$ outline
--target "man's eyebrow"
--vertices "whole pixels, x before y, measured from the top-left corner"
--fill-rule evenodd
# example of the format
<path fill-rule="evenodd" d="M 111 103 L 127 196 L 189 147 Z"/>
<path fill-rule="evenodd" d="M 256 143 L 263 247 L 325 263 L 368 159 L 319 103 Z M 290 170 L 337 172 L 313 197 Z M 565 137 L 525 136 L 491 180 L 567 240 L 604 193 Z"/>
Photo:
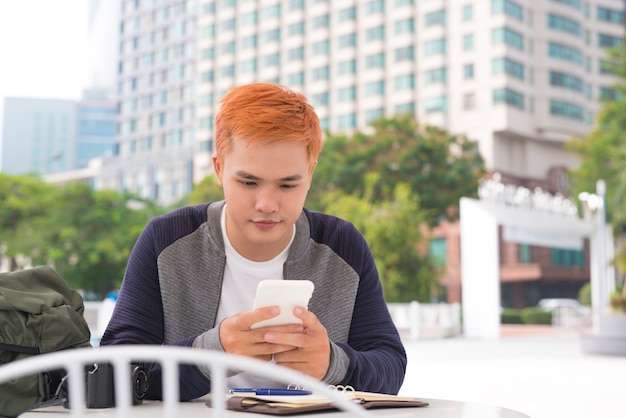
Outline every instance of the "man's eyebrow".
<path fill-rule="evenodd" d="M 259 177 L 247 172 L 240 170 L 235 173 L 237 176 L 243 178 L 251 180 L 260 180 L 260 178 Z M 302 175 L 296 174 L 279 179 L 278 181 L 285 182 L 291 182 L 300 180 L 304 177 Z"/>

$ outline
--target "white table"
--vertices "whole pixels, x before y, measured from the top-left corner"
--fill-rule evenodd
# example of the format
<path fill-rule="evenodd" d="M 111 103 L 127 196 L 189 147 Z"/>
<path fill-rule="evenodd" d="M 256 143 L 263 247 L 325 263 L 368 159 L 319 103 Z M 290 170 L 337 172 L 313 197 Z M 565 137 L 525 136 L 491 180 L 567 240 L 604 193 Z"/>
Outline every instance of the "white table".
<path fill-rule="evenodd" d="M 424 399 L 419 399 L 429 403 L 428 407 L 373 409 L 369 411 L 373 417 L 399 418 L 529 418 L 529 416 L 520 412 L 496 406 L 448 400 Z M 206 406 L 203 400 L 180 403 L 177 416 L 187 418 L 203 417 L 207 418 L 211 417 L 211 409 Z M 154 418 L 163 417 L 162 403 L 157 401 L 148 401 L 132 408 L 132 418 Z M 22 414 L 19 418 L 69 418 L 70 411 L 59 406 L 32 411 Z M 86 409 L 86 415 L 90 417 L 117 418 L 116 409 Z M 270 417 L 273 415 L 267 415 L 245 412 L 228 411 L 223 415 L 227 418 L 255 418 Z M 325 417 L 330 418 L 351 416 L 346 412 L 321 412 L 302 415 L 291 415 L 295 417 L 301 416 L 308 418 Z"/>

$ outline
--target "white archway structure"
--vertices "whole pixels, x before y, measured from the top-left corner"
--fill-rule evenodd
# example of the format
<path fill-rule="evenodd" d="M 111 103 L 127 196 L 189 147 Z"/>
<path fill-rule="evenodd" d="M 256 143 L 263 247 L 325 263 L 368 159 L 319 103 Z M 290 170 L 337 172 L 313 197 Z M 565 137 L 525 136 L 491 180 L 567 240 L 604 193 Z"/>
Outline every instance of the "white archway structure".
<path fill-rule="evenodd" d="M 495 339 L 500 338 L 500 268 L 498 227 L 503 225 L 505 238 L 509 235 L 511 241 L 562 248 L 581 248 L 584 237 L 590 237 L 590 263 L 592 290 L 593 324 L 594 332 L 601 332 L 601 314 L 608 304 L 608 296 L 611 289 L 610 283 L 614 283 L 614 272 L 608 261 L 613 257 L 612 236 L 602 216 L 594 214 L 583 219 L 578 217 L 575 206 L 571 201 L 537 190 L 532 192 L 522 187 L 501 184 L 497 179 L 484 182 L 479 190 L 480 199 L 460 198 L 461 266 L 462 282 L 462 305 L 464 336 L 472 338 Z"/>

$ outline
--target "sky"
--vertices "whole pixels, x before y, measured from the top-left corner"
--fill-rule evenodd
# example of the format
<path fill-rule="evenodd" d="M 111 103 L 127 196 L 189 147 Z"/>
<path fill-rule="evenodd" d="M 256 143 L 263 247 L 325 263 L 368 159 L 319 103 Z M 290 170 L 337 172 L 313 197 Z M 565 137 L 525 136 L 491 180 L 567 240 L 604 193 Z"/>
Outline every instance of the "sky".
<path fill-rule="evenodd" d="M 86 44 L 89 0 L 0 0 L 0 127 L 3 120 L 5 97 L 26 97 L 67 99 L 76 100 L 80 98 L 87 76 Z"/>

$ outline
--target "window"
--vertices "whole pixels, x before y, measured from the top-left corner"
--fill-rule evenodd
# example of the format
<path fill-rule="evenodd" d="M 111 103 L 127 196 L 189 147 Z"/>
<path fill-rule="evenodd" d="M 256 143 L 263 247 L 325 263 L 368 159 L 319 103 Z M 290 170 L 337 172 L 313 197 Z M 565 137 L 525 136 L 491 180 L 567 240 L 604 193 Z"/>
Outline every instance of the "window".
<path fill-rule="evenodd" d="M 250 60 L 243 61 L 241 64 L 241 72 L 244 73 L 256 72 L 257 68 L 257 60 L 255 59 L 248 59 Z"/>
<path fill-rule="evenodd" d="M 223 77 L 231 77 L 235 75 L 235 66 L 231 64 L 229 65 L 227 65 L 220 68 L 220 76 Z"/>
<path fill-rule="evenodd" d="M 338 22 L 352 21 L 356 20 L 357 12 L 356 8 L 357 7 L 354 6 L 347 8 L 338 11 Z"/>
<path fill-rule="evenodd" d="M 447 79 L 447 69 L 444 67 L 440 68 L 429 70 L 424 73 L 424 84 L 446 83 Z"/>
<path fill-rule="evenodd" d="M 396 62 L 405 61 L 412 61 L 414 58 L 414 47 L 412 46 L 407 46 L 405 47 L 399 48 L 395 50 L 395 60 Z"/>
<path fill-rule="evenodd" d="M 548 13 L 548 26 L 553 29 L 568 33 L 580 37 L 582 32 L 581 29 L 581 25 L 576 21 L 556 14 Z"/>
<path fill-rule="evenodd" d="M 288 74 L 287 79 L 288 85 L 293 86 L 299 86 L 304 85 L 305 77 L 304 73 L 302 72 L 296 72 L 298 73 Z"/>
<path fill-rule="evenodd" d="M 518 259 L 521 264 L 530 264 L 533 262 L 532 255 L 532 246 L 528 244 L 519 244 L 518 247 Z"/>
<path fill-rule="evenodd" d="M 303 60 L 304 58 L 304 47 L 298 47 L 288 50 L 288 60 L 290 61 L 299 60 Z"/>
<path fill-rule="evenodd" d="M 383 40 L 385 37 L 385 29 L 383 25 L 367 29 L 366 32 L 366 40 L 368 41 L 379 40 Z"/>
<path fill-rule="evenodd" d="M 330 75 L 330 70 L 328 66 L 323 66 L 315 68 L 312 71 L 312 78 L 314 81 L 323 80 L 328 80 Z"/>
<path fill-rule="evenodd" d="M 580 78 L 566 73 L 554 71 L 549 71 L 549 79 L 550 85 L 555 86 L 566 88 L 574 91 L 582 93 L 584 84 L 582 79 Z"/>
<path fill-rule="evenodd" d="M 329 40 L 321 40 L 323 41 L 319 41 L 312 44 L 312 54 L 315 55 L 324 54 L 328 54 L 330 51 L 330 44 Z"/>
<path fill-rule="evenodd" d="M 274 4 L 269 6 L 265 8 L 263 15 L 264 15 L 264 18 L 271 18 L 280 17 L 281 13 L 281 6 L 278 2 L 278 4 Z"/>
<path fill-rule="evenodd" d="M 472 21 L 474 17 L 473 9 L 473 5 L 469 4 L 471 5 L 464 5 L 462 11 L 463 21 Z"/>
<path fill-rule="evenodd" d="M 356 100 L 356 87 L 352 86 L 349 87 L 338 89 L 338 101 L 341 102 L 352 101 Z"/>
<path fill-rule="evenodd" d="M 330 16 L 327 14 L 323 15 L 314 17 L 312 21 L 312 25 L 313 29 L 328 28 L 330 24 Z"/>
<path fill-rule="evenodd" d="M 274 28 L 276 29 L 272 29 L 265 32 L 264 37 L 265 42 L 275 42 L 280 40 L 280 29 L 278 28 Z"/>
<path fill-rule="evenodd" d="M 600 86 L 599 94 L 600 100 L 604 102 L 609 101 L 613 101 L 620 100 L 623 98 L 623 94 L 613 88 L 602 86 Z"/>
<path fill-rule="evenodd" d="M 242 15 L 241 20 L 242 26 L 251 26 L 255 25 L 258 21 L 258 14 L 256 11 L 252 11 Z"/>
<path fill-rule="evenodd" d="M 581 51 L 573 47 L 558 43 L 554 42 L 549 42 L 549 56 L 552 57 L 572 62 L 581 65 L 583 64 L 583 59 Z"/>
<path fill-rule="evenodd" d="M 350 114 L 340 115 L 338 119 L 338 127 L 340 130 L 343 129 L 348 129 L 355 128 L 356 126 L 356 114 L 352 113 L 348 113 Z"/>
<path fill-rule="evenodd" d="M 385 4 L 384 0 L 371 0 L 366 3 L 365 7 L 366 13 L 367 15 L 372 14 L 384 13 L 385 8 Z"/>
<path fill-rule="evenodd" d="M 407 18 L 409 19 L 405 19 L 399 20 L 395 22 L 394 27 L 395 34 L 412 33 L 414 33 L 414 29 L 415 27 L 413 18 Z"/>
<path fill-rule="evenodd" d="M 289 3 L 289 9 L 290 11 L 297 10 L 304 10 L 305 6 L 305 0 L 290 0 Z"/>
<path fill-rule="evenodd" d="M 446 54 L 446 46 L 447 46 L 445 37 L 440 39 L 426 41 L 424 47 L 425 55 L 428 56 L 439 54 Z"/>
<path fill-rule="evenodd" d="M 377 53 L 375 54 L 369 55 L 365 57 L 366 59 L 366 68 L 380 68 L 385 66 L 385 57 L 384 53 Z"/>
<path fill-rule="evenodd" d="M 257 47 L 258 43 L 257 35 L 252 35 L 242 38 L 241 43 L 241 49 L 253 49 Z"/>
<path fill-rule="evenodd" d="M 339 63 L 338 66 L 338 73 L 339 75 L 352 74 L 356 73 L 357 65 L 356 60 L 352 59 L 350 60 L 344 61 Z"/>
<path fill-rule="evenodd" d="M 329 103 L 329 93 L 327 92 L 323 92 L 321 93 L 313 94 L 311 97 L 311 103 L 314 107 L 323 106 L 327 106 Z"/>
<path fill-rule="evenodd" d="M 555 248 L 551 248 L 551 261 L 552 265 L 557 266 L 565 266 L 570 267 L 574 266 L 579 267 L 584 267 L 584 257 L 583 250 L 578 250 Z"/>
<path fill-rule="evenodd" d="M 378 119 L 384 115 L 384 109 L 380 108 L 376 108 L 378 109 L 374 109 L 366 110 L 365 116 L 365 120 L 366 124 L 369 124 Z"/>
<path fill-rule="evenodd" d="M 524 68 L 523 64 L 506 57 L 500 57 L 492 59 L 492 73 L 496 75 L 505 73 L 524 81 Z"/>
<path fill-rule="evenodd" d="M 493 90 L 493 103 L 496 104 L 502 104 L 502 103 L 516 107 L 520 109 L 524 109 L 524 95 L 512 89 L 508 88 L 500 88 Z"/>
<path fill-rule="evenodd" d="M 221 27 L 222 31 L 234 31 L 236 28 L 236 22 L 235 18 L 231 18 L 221 22 Z"/>
<path fill-rule="evenodd" d="M 580 9 L 580 0 L 550 0 L 553 2 L 564 4 L 572 7 L 576 9 Z"/>
<path fill-rule="evenodd" d="M 582 121 L 584 120 L 584 111 L 582 107 L 576 104 L 569 102 L 559 100 L 551 99 L 550 102 L 550 114 L 556 116 L 577 120 Z"/>
<path fill-rule="evenodd" d="M 415 86 L 415 76 L 412 74 L 406 74 L 404 75 L 396 76 L 394 80 L 394 87 L 395 91 L 412 90 Z"/>
<path fill-rule="evenodd" d="M 469 50 L 473 50 L 474 48 L 474 38 L 473 34 L 465 34 L 463 38 L 463 49 L 467 51 Z"/>
<path fill-rule="evenodd" d="M 339 48 L 351 47 L 356 46 L 357 42 L 357 37 L 355 33 L 352 33 L 340 36 L 338 40 L 338 44 Z"/>
<path fill-rule="evenodd" d="M 210 60 L 215 58 L 215 48 L 211 47 L 212 48 L 206 48 L 201 51 L 200 54 L 203 60 Z"/>
<path fill-rule="evenodd" d="M 623 43 L 623 38 L 599 33 L 598 36 L 598 46 L 602 47 L 603 48 L 611 48 L 622 45 Z"/>
<path fill-rule="evenodd" d="M 395 109 L 395 113 L 398 114 L 407 114 L 414 115 L 415 113 L 415 103 L 413 102 L 408 102 L 410 103 L 405 103 L 396 105 Z"/>
<path fill-rule="evenodd" d="M 305 25 L 304 21 L 300 21 L 290 24 L 288 27 L 288 34 L 291 35 L 295 35 L 304 34 L 305 29 Z"/>
<path fill-rule="evenodd" d="M 235 41 L 230 41 L 222 44 L 220 48 L 220 52 L 223 54 L 232 54 L 236 51 L 236 46 Z"/>
<path fill-rule="evenodd" d="M 510 0 L 492 0 L 492 14 L 498 14 L 503 13 L 518 20 L 523 20 L 523 9 L 521 5 L 514 1 Z"/>
<path fill-rule="evenodd" d="M 439 238 L 434 238 L 429 241 L 429 257 L 435 266 L 445 266 L 447 262 L 447 242 L 445 237 L 437 237 Z"/>
<path fill-rule="evenodd" d="M 395 0 L 395 6 L 398 7 L 404 6 L 407 5 L 412 5 L 414 4 L 414 0 Z"/>
<path fill-rule="evenodd" d="M 267 67 L 280 66 L 280 53 L 271 53 L 273 54 L 266 55 L 264 58 L 264 66 Z"/>
<path fill-rule="evenodd" d="M 385 82 L 381 80 L 377 81 L 371 82 L 369 82 L 365 84 L 365 97 L 368 97 L 380 95 L 384 95 L 385 93 Z"/>
<path fill-rule="evenodd" d="M 427 98 L 424 103 L 426 113 L 443 112 L 444 114 L 447 110 L 447 96 L 437 96 L 439 97 Z"/>
<path fill-rule="evenodd" d="M 514 47 L 518 49 L 523 50 L 523 36 L 519 33 L 507 27 L 503 27 L 501 28 L 497 28 L 492 30 L 492 43 L 494 44 L 505 43 L 510 46 Z"/>
<path fill-rule="evenodd" d="M 474 77 L 474 65 L 472 64 L 465 64 L 463 68 L 463 78 L 467 80 L 469 79 L 473 79 Z"/>
<path fill-rule="evenodd" d="M 439 10 L 427 13 L 425 16 L 425 25 L 426 27 L 438 25 L 446 25 L 446 9 L 441 9 L 443 10 Z"/>
<path fill-rule="evenodd" d="M 599 21 L 601 21 L 618 24 L 623 24 L 624 20 L 624 12 L 619 10 L 610 9 L 599 6 L 597 8 L 597 17 Z"/>

